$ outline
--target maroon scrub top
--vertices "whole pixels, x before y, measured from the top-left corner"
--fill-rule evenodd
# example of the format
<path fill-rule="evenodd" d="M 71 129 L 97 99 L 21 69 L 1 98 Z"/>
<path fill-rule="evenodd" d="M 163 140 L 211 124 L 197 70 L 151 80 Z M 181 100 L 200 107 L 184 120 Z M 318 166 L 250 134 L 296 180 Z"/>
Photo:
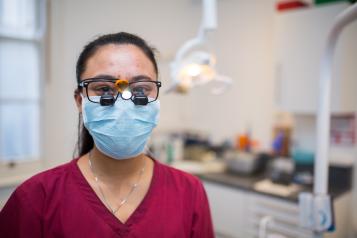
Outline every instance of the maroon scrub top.
<path fill-rule="evenodd" d="M 125 223 L 117 219 L 102 203 L 81 173 L 77 164 L 77 158 L 68 163 L 36 175 L 19 186 L 13 193 L 0 213 L 0 238 L 78 238 L 82 237 L 91 238 L 117 238 L 121 237 L 134 238 L 158 238 L 162 237 L 169 238 L 175 237 L 179 238 L 192 237 L 209 238 L 214 237 L 209 207 L 207 197 L 201 182 L 196 177 L 165 165 L 155 160 L 153 178 L 148 192 L 138 207 Z"/>

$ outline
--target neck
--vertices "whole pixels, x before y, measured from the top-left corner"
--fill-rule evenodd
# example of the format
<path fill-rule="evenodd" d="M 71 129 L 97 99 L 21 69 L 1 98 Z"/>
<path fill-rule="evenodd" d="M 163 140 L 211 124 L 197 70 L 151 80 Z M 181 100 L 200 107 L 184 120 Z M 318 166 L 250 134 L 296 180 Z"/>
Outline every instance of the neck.
<path fill-rule="evenodd" d="M 95 147 L 92 149 L 90 158 L 94 172 L 102 181 L 111 182 L 125 181 L 137 175 L 144 166 L 146 162 L 145 160 L 147 159 L 145 155 L 141 154 L 135 157 L 130 158 L 121 160 L 114 159 L 106 155 L 101 152 Z"/>

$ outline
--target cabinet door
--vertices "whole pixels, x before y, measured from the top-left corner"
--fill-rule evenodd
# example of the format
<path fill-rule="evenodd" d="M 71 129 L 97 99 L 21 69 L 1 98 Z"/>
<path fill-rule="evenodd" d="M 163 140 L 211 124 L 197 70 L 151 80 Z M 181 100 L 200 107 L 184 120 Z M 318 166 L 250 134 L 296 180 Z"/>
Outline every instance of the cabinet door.
<path fill-rule="evenodd" d="M 253 193 L 251 193 L 250 198 L 251 203 L 248 214 L 249 214 L 249 226 L 251 230 L 251 234 L 255 237 L 258 237 L 258 233 L 261 221 L 266 218 L 273 219 L 268 225 L 267 234 L 278 234 L 288 238 L 314 238 L 313 232 L 306 229 L 301 228 L 299 225 L 299 215 L 298 204 L 287 200 L 276 198 L 269 196 Z"/>
<path fill-rule="evenodd" d="M 274 220 L 268 226 L 267 234 L 278 234 L 288 238 L 312 238 L 316 237 L 312 231 L 301 227 L 299 220 L 299 211 L 298 204 L 284 199 L 274 198 L 273 197 L 254 193 L 250 193 L 249 197 L 250 205 L 247 217 L 249 217 L 249 224 L 247 225 L 251 230 L 252 237 L 258 237 L 258 233 L 260 221 L 265 217 L 269 217 Z M 351 201 L 351 193 L 345 193 L 334 200 L 334 209 L 336 229 L 333 233 L 324 233 L 323 238 L 333 238 L 352 237 L 352 228 L 351 215 L 349 212 Z"/>
<path fill-rule="evenodd" d="M 241 190 L 227 187 L 223 185 L 219 185 L 214 183 L 205 182 L 204 184 L 208 197 L 210 205 L 214 227 L 217 237 L 244 238 L 248 238 L 246 227 L 247 221 L 246 217 L 247 215 L 248 206 L 247 193 Z"/>
<path fill-rule="evenodd" d="M 316 113 L 318 105 L 320 60 L 326 44 L 328 33 L 332 26 L 335 17 L 350 5 L 346 3 L 341 3 L 337 4 L 330 4 L 308 8 L 308 9 L 295 10 L 278 13 L 275 17 L 275 38 L 276 84 L 277 105 L 281 107 L 281 109 L 295 113 Z M 334 71 L 332 91 L 332 110 L 335 112 L 348 112 L 355 111 L 357 107 L 356 101 L 357 82 L 356 78 L 357 72 L 356 66 L 357 58 L 357 47 L 355 43 L 357 38 L 357 23 L 346 28 L 342 35 L 337 47 L 334 65 Z"/>

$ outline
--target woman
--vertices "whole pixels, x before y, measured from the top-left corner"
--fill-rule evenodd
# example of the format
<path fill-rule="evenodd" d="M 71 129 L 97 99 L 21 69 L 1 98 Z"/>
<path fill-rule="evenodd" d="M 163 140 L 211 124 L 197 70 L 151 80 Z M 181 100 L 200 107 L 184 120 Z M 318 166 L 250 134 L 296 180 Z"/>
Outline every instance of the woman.
<path fill-rule="evenodd" d="M 85 46 L 77 62 L 77 74 L 78 88 L 75 92 L 75 100 L 84 125 L 78 142 L 80 157 L 68 163 L 32 177 L 17 188 L 10 198 L 0 214 L 0 238 L 33 237 L 89 237 L 198 237 L 209 238 L 214 237 L 207 198 L 203 187 L 198 179 L 190 175 L 162 164 L 143 153 L 147 141 L 158 120 L 159 108 L 158 94 L 161 84 L 157 81 L 158 70 L 153 51 L 144 40 L 134 35 L 122 32 L 102 36 Z"/>

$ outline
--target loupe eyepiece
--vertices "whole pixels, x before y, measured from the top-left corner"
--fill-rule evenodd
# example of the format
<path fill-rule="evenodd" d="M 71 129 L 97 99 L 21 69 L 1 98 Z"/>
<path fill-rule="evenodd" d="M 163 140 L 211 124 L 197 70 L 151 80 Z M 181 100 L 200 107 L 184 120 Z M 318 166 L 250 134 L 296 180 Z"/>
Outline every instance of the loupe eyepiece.
<path fill-rule="evenodd" d="M 147 105 L 148 103 L 148 98 L 145 96 L 134 96 L 134 98 L 132 100 L 135 105 Z"/>
<path fill-rule="evenodd" d="M 132 100 L 135 105 L 147 105 L 148 103 L 148 98 L 149 97 L 145 96 L 144 91 L 141 87 L 140 89 L 136 89 L 138 90 L 134 93 Z"/>
<path fill-rule="evenodd" d="M 103 106 L 110 106 L 114 105 L 115 101 L 115 97 L 114 99 L 113 95 L 107 94 L 105 94 L 101 96 L 100 99 L 100 105 Z"/>

